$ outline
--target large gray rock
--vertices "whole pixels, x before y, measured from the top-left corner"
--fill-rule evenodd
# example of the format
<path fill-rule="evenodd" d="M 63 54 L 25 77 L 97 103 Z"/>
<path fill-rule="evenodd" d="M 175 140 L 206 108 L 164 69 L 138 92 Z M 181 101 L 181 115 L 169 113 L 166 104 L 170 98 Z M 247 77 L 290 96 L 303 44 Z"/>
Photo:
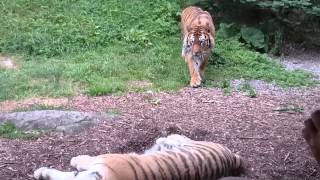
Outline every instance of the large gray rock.
<path fill-rule="evenodd" d="M 73 133 L 78 132 L 100 122 L 103 117 L 96 114 L 83 112 L 71 111 L 46 110 L 45 110 L 39 111 L 17 112 L 12 113 L 8 113 L 0 114 L 0 124 L 6 122 L 10 122 L 16 125 L 16 127 L 20 128 L 24 130 L 51 130 L 63 132 L 68 133 Z"/>

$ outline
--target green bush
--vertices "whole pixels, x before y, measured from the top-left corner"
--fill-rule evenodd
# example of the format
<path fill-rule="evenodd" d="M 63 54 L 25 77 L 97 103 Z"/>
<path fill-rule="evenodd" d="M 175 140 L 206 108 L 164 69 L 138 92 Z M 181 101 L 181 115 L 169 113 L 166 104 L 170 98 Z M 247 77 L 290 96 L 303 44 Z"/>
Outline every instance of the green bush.
<path fill-rule="evenodd" d="M 244 41 L 246 43 L 251 47 L 258 50 L 265 49 L 266 45 L 265 41 L 266 37 L 264 33 L 260 30 L 256 28 L 243 26 L 242 27 L 238 26 L 233 23 L 230 24 L 222 23 L 219 26 L 219 30 L 217 33 L 217 38 L 227 39 L 232 37 L 232 38 Z"/>
<path fill-rule="evenodd" d="M 251 28 L 260 29 L 265 35 L 264 42 L 265 46 L 265 50 L 270 50 L 276 54 L 280 54 L 284 41 L 297 41 L 299 42 L 304 41 L 311 44 L 320 46 L 320 33 L 319 29 L 320 25 L 320 0 L 307 0 L 303 1 L 299 0 L 266 0 L 262 1 L 258 0 L 238 0 L 226 1 L 204 0 L 186 0 L 181 3 L 181 7 L 189 4 L 198 5 L 208 10 L 213 14 L 216 24 L 220 24 L 220 22 L 224 22 L 228 24 L 235 23 L 241 26 L 245 25 Z M 263 47 L 260 43 L 256 46 Z M 248 43 L 254 46 L 252 43 Z"/>

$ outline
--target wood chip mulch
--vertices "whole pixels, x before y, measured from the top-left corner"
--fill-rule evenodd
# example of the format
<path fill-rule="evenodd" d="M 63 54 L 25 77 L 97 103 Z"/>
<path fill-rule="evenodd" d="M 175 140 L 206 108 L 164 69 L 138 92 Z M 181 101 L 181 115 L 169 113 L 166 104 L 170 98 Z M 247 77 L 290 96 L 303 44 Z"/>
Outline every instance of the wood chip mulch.
<path fill-rule="evenodd" d="M 255 98 L 250 98 L 240 92 L 234 92 L 230 95 L 224 95 L 222 90 L 213 88 L 200 88 L 196 89 L 186 88 L 174 93 L 130 93 L 124 96 L 108 96 L 96 97 L 78 96 L 61 100 L 63 105 L 72 110 L 91 112 L 107 112 L 111 109 L 115 109 L 119 112 L 118 116 L 106 120 L 102 123 L 76 135 L 48 134 L 33 140 L 13 140 L 0 138 L 0 180 L 10 180 L 17 179 L 21 180 L 32 179 L 33 171 L 42 166 L 50 166 L 62 170 L 70 170 L 69 161 L 74 156 L 83 154 L 94 155 L 105 153 L 111 153 L 140 152 L 149 147 L 159 137 L 174 133 L 183 134 L 193 139 L 211 141 L 222 143 L 245 158 L 248 166 L 245 176 L 254 179 L 320 179 L 320 173 L 318 166 L 301 134 L 304 120 L 309 117 L 311 112 L 320 107 L 320 89 L 316 88 L 293 94 L 288 93 L 277 96 L 266 93 L 260 94 Z M 30 101 L 26 104 L 11 101 L 0 103 L 0 112 L 8 111 L 3 107 L 13 107 L 31 105 Z M 299 107 L 299 111 L 286 109 L 282 107 L 290 107 L 294 105 Z M 39 99 L 36 103 L 42 103 Z"/>

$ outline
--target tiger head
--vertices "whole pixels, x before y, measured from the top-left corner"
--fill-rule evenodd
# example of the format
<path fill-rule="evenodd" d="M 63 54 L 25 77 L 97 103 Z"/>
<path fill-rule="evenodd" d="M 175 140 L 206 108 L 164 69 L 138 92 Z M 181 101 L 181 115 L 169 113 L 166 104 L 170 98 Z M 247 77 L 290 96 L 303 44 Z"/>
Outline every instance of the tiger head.
<path fill-rule="evenodd" d="M 208 54 L 211 49 L 212 45 L 210 38 L 210 36 L 208 33 L 201 31 L 197 31 L 193 32 L 190 32 L 187 37 L 187 41 L 186 45 L 187 45 L 186 49 L 186 53 L 190 55 L 194 58 L 200 58 L 202 59 L 204 55 Z"/>
<path fill-rule="evenodd" d="M 185 50 L 186 54 L 190 56 L 194 59 L 194 58 L 198 59 L 202 59 L 209 56 L 209 54 L 214 46 L 214 40 L 213 33 L 215 32 L 211 32 L 212 28 L 212 24 L 208 18 L 207 16 L 200 16 L 197 20 L 193 21 L 187 28 L 187 32 L 188 32 L 185 36 L 185 46 L 186 44 Z"/>

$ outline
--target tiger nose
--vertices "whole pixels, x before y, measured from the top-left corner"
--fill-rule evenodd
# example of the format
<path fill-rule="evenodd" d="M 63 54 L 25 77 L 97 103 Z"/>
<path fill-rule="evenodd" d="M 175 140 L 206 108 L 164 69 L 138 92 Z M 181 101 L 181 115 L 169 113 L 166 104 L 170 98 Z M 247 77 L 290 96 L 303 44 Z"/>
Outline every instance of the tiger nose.
<path fill-rule="evenodd" d="M 193 54 L 196 56 L 200 56 L 202 54 L 200 53 L 202 52 L 198 51 Z"/>
<path fill-rule="evenodd" d="M 193 46 L 193 55 L 197 56 L 201 54 L 201 50 L 200 46 L 196 44 L 196 45 Z"/>

